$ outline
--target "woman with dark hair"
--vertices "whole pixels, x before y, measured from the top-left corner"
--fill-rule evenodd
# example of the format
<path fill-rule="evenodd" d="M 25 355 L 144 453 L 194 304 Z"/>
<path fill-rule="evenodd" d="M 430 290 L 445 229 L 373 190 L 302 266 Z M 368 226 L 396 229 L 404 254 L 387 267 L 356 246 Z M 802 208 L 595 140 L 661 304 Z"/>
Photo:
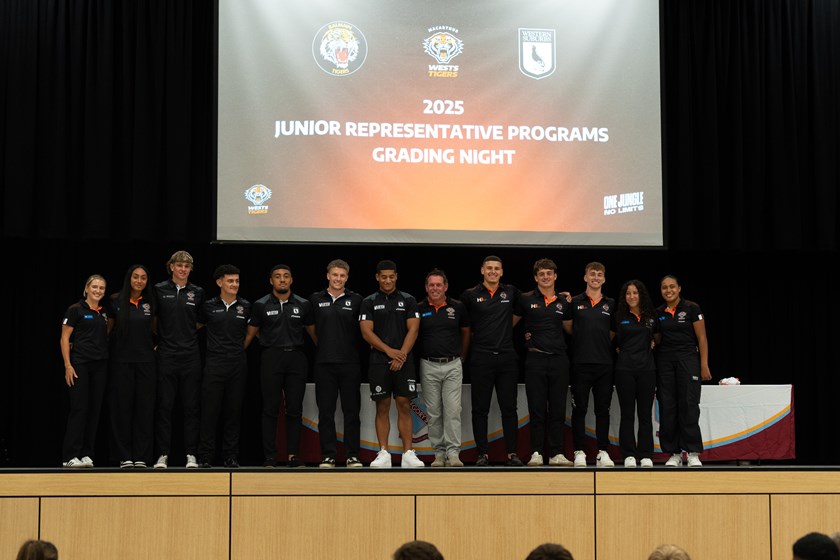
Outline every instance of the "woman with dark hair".
<path fill-rule="evenodd" d="M 70 406 L 63 446 L 63 466 L 70 468 L 93 468 L 93 456 L 101 406 L 107 381 L 108 339 L 108 327 L 107 316 L 101 305 L 106 289 L 106 280 L 101 276 L 95 273 L 86 280 L 81 301 L 70 305 L 64 315 L 61 329 L 60 346 L 65 368 L 65 382 L 69 389 Z"/>
<path fill-rule="evenodd" d="M 708 345 L 703 314 L 698 304 L 681 298 L 681 285 L 674 275 L 666 275 L 660 282 L 660 290 L 664 303 L 657 308 L 659 317 L 662 339 L 656 351 L 657 371 L 657 393 L 659 402 L 660 418 L 659 437 L 662 451 L 671 455 L 664 465 L 671 467 L 682 466 L 682 452 L 687 452 L 687 466 L 692 467 L 702 467 L 699 455 L 703 450 L 702 435 L 699 427 L 701 383 L 712 379 L 708 363 Z"/>
<path fill-rule="evenodd" d="M 20 548 L 17 555 L 16 560 L 58 560 L 58 551 L 54 544 L 48 541 L 38 540 L 27 540 Z"/>
<path fill-rule="evenodd" d="M 120 468 L 145 468 L 152 458 L 153 428 L 156 382 L 154 339 L 154 323 L 155 299 L 148 269 L 144 265 L 135 264 L 128 269 L 120 292 L 113 295 L 110 301 L 112 334 L 110 403 L 113 435 L 113 454 L 120 463 Z"/>
<path fill-rule="evenodd" d="M 618 354 L 615 371 L 615 385 L 620 407 L 619 443 L 625 458 L 624 467 L 635 468 L 638 460 L 641 467 L 652 468 L 653 443 L 652 409 L 656 387 L 656 368 L 652 347 L 660 340 L 658 316 L 651 297 L 645 285 L 640 280 L 630 280 L 621 286 L 614 321 L 615 340 Z M 635 422 L 638 417 L 638 436 L 635 432 Z"/>

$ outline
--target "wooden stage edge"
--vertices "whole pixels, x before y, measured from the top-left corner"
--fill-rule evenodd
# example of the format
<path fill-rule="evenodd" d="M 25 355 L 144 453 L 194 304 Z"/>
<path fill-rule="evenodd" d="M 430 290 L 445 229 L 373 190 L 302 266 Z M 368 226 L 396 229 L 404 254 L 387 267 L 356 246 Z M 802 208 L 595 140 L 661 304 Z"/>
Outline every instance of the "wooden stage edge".
<path fill-rule="evenodd" d="M 108 558 L 145 559 L 150 557 L 213 560 L 243 560 L 258 557 L 317 559 L 332 557 L 387 560 L 400 543 L 415 539 L 434 541 L 447 560 L 478 559 L 522 560 L 533 547 L 544 542 L 561 542 L 572 551 L 576 560 L 644 559 L 656 545 L 671 541 L 687 549 L 694 560 L 730 558 L 764 560 L 789 559 L 792 542 L 809 531 L 840 532 L 840 467 L 774 466 L 726 466 L 696 468 L 610 469 L 539 468 L 387 469 L 182 469 L 122 471 L 118 469 L 0 469 L 0 557 L 12 558 L 26 538 L 42 538 L 58 544 L 61 560 Z"/>

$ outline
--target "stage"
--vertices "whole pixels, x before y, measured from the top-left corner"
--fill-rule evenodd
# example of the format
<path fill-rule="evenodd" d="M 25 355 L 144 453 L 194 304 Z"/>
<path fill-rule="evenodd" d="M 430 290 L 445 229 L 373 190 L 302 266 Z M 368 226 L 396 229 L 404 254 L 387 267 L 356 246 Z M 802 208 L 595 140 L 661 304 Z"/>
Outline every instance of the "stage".
<path fill-rule="evenodd" d="M 791 544 L 809 531 L 836 532 L 840 527 L 840 469 L 771 466 L 749 467 L 716 466 L 670 469 L 659 466 L 652 469 L 497 468 L 431 469 L 415 470 L 283 469 L 136 470 L 94 469 L 86 471 L 38 470 L 0 471 L 0 557 L 11 558 L 24 539 L 40 537 L 58 545 L 61 560 L 142 559 L 250 560 L 256 558 L 324 559 L 386 559 L 403 542 L 417 538 L 436 543 L 446 559 L 523 559 L 535 545 L 548 541 L 564 543 L 578 560 L 643 559 L 658 543 L 673 542 L 686 548 L 695 560 L 761 560 L 790 558 Z"/>

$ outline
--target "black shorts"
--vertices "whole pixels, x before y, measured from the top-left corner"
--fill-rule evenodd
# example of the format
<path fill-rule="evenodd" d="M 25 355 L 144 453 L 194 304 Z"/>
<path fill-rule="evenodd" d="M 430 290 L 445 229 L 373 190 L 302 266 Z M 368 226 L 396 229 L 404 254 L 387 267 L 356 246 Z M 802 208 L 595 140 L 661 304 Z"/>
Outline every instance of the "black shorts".
<path fill-rule="evenodd" d="M 390 365 L 386 363 L 370 363 L 368 375 L 370 388 L 371 400 L 376 401 L 393 396 L 400 396 L 412 399 L 418 395 L 414 361 L 410 358 L 399 371 L 394 372 L 390 370 Z"/>

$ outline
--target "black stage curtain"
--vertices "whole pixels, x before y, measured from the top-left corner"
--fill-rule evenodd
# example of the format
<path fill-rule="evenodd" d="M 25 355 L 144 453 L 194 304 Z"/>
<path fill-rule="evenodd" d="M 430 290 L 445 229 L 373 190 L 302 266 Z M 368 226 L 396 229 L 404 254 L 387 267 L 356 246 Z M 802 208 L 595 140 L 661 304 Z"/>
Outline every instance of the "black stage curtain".
<path fill-rule="evenodd" d="M 155 0 L 0 0 L 0 178 L 2 182 L 3 254 L 8 266 L 3 284 L 11 303 L 0 405 L 0 466 L 47 467 L 59 465 L 67 399 L 58 342 L 63 309 L 80 298 L 84 278 L 97 271 L 109 280 L 109 292 L 117 291 L 129 264 L 142 262 L 151 268 L 156 282 L 164 277 L 164 263 L 173 250 L 186 249 L 197 258 L 193 280 L 210 289 L 212 268 L 229 261 L 243 269 L 242 296 L 254 300 L 268 292 L 268 269 L 278 261 L 293 265 L 296 287 L 303 296 L 323 286 L 325 263 L 339 256 L 352 264 L 351 288 L 366 294 L 374 290 L 373 267 L 380 258 L 394 258 L 400 267 L 400 288 L 420 296 L 425 272 L 436 265 L 448 271 L 453 296 L 478 281 L 481 258 L 491 252 L 503 256 L 507 281 L 526 288 L 532 284 L 531 265 L 539 257 L 552 257 L 560 267 L 559 286 L 576 292 L 582 289 L 583 266 L 594 259 L 607 264 L 609 296 L 628 278 L 641 278 L 656 295 L 659 277 L 671 272 L 681 276 L 684 297 L 698 301 L 706 314 L 714 380 L 734 376 L 750 384 L 794 383 L 798 464 L 840 464 L 835 396 L 840 393 L 835 345 L 840 328 L 830 312 L 838 251 L 838 188 L 840 181 L 840 5 L 832 0 L 661 1 L 661 20 L 666 248 L 590 249 L 559 247 L 532 248 L 225 244 L 214 242 L 215 138 L 215 2 Z M 259 459 L 259 395 L 253 359 L 243 437 L 243 461 Z M 103 421 L 100 456 L 107 458 L 107 422 Z"/>

